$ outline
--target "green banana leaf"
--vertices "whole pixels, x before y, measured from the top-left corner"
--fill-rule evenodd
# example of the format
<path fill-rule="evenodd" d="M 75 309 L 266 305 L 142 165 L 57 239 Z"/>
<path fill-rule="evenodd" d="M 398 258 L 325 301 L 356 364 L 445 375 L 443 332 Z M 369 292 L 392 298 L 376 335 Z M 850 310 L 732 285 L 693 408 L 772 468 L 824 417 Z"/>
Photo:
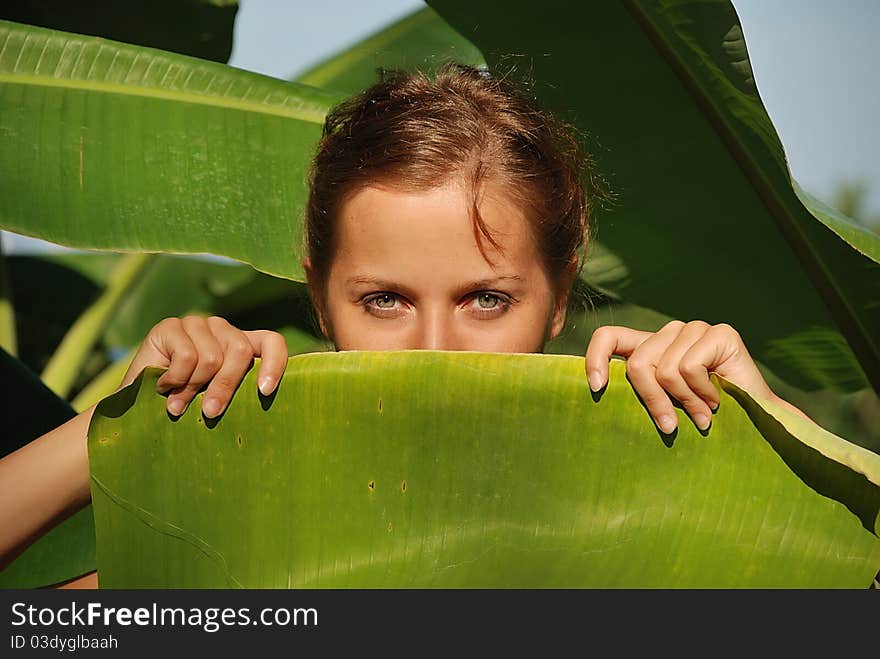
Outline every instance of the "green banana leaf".
<path fill-rule="evenodd" d="M 293 357 L 275 396 L 259 397 L 252 370 L 221 419 L 207 423 L 193 406 L 175 422 L 166 417 L 163 397 L 154 392 L 159 369 L 147 368 L 133 384 L 101 402 L 88 432 L 100 586 L 105 587 L 803 587 L 868 588 L 879 567 L 880 457 L 772 404 L 756 401 L 736 386 L 713 375 L 722 403 L 708 432 L 700 433 L 679 409 L 679 430 L 670 436 L 660 435 L 625 376 L 625 364 L 612 360 L 608 387 L 598 396 L 589 395 L 582 359 L 571 356 L 408 351 L 326 353 Z"/>
<path fill-rule="evenodd" d="M 99 39 L 0 21 L 0 171 L 0 227 L 75 247 L 124 251 L 207 252 L 254 264 L 265 272 L 301 279 L 299 210 L 303 207 L 306 191 L 306 171 L 327 109 L 341 99 L 338 95 L 181 55 Z"/>
<path fill-rule="evenodd" d="M 617 199 L 608 211 L 598 214 L 598 240 L 626 269 L 612 289 L 621 299 L 685 321 L 696 317 L 711 323 L 728 322 L 739 330 L 752 354 L 787 382 L 805 390 L 829 388 L 848 393 L 871 385 L 880 393 L 880 237 L 845 219 L 834 222 L 801 199 L 790 177 L 782 147 L 755 87 L 742 30 L 733 6 L 726 0 L 678 0 L 571 3 L 554 0 L 538 5 L 528 0 L 512 0 L 501 13 L 488 4 L 453 0 L 429 0 L 437 13 L 481 50 L 491 67 L 518 66 L 514 76 L 530 75 L 535 81 L 535 94 L 554 111 L 584 130 L 600 171 L 606 176 Z"/>

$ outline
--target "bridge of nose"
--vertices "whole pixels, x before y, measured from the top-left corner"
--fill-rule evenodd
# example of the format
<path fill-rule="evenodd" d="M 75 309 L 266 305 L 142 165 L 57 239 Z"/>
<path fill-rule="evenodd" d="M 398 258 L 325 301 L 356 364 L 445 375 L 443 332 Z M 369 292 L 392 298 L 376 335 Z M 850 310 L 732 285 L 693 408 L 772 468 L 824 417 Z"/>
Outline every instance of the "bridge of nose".
<path fill-rule="evenodd" d="M 447 301 L 425 301 L 417 311 L 416 349 L 431 350 L 456 350 L 456 333 L 455 328 L 456 318 L 455 307 Z"/>

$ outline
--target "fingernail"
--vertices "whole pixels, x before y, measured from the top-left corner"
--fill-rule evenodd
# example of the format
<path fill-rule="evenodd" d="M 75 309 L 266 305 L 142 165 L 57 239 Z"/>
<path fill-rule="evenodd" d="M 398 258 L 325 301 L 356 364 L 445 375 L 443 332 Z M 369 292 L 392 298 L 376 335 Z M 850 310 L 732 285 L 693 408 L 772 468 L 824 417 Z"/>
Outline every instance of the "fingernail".
<path fill-rule="evenodd" d="M 719 407 L 719 403 L 715 402 L 710 402 L 710 407 L 713 412 L 717 410 Z"/>
<path fill-rule="evenodd" d="M 179 399 L 174 399 L 168 403 L 167 408 L 170 413 L 175 416 L 180 416 L 184 410 L 186 405 L 184 401 Z"/>
<path fill-rule="evenodd" d="M 275 383 L 274 379 L 270 376 L 262 376 L 259 380 L 258 388 L 263 395 L 268 395 L 272 392 Z"/>
<path fill-rule="evenodd" d="M 710 424 L 710 419 L 705 414 L 698 413 L 693 416 L 693 420 L 699 429 L 703 430 L 707 430 Z"/>
<path fill-rule="evenodd" d="M 594 370 L 590 372 L 589 377 L 589 383 L 590 387 L 593 392 L 598 392 L 602 387 L 602 378 L 599 372 Z"/>
<path fill-rule="evenodd" d="M 666 434 L 670 434 L 676 427 L 676 419 L 674 416 L 666 415 L 661 415 L 658 420 L 658 425 L 662 431 Z"/>
<path fill-rule="evenodd" d="M 214 417 L 220 414 L 221 410 L 221 405 L 220 401 L 214 398 L 208 398 L 203 403 L 202 410 L 204 415 L 209 418 Z"/>

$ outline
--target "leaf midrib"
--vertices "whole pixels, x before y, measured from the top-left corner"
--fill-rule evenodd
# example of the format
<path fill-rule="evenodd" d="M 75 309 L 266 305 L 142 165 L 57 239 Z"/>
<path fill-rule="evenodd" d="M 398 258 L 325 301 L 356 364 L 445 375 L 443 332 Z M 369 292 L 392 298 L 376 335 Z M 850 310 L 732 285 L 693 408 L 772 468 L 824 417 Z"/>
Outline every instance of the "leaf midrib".
<path fill-rule="evenodd" d="M 292 108 L 280 105 L 233 98 L 202 95 L 194 92 L 147 87 L 93 80 L 55 78 L 51 77 L 4 73 L 0 75 L 0 85 L 25 85 L 49 88 L 53 87 L 81 91 L 90 91 L 128 97 L 139 97 L 210 106 L 222 109 L 239 110 L 253 113 L 276 116 L 319 124 L 323 122 L 326 111 L 306 108 Z"/>
<path fill-rule="evenodd" d="M 139 97 L 241 111 L 321 124 L 329 108 L 340 100 L 339 95 L 304 85 L 301 97 L 294 93 L 298 84 L 275 79 L 229 66 L 147 47 L 0 20 L 0 86 L 15 85 L 94 92 L 123 97 Z M 51 39 L 60 39 L 64 46 L 77 45 L 83 49 L 98 44 L 101 50 L 108 48 L 113 51 L 113 63 L 122 52 L 133 58 L 132 63 L 142 56 L 149 58 L 148 70 L 157 62 L 188 71 L 190 76 L 197 72 L 224 78 L 230 83 L 249 83 L 245 94 L 228 95 L 182 86 L 160 86 L 145 79 L 117 81 L 70 72 L 66 75 L 40 73 L 39 68 Z M 38 49 L 43 45 L 35 69 L 19 70 L 19 61 L 30 46 Z M 9 63 L 14 57 L 16 62 L 10 67 Z"/>

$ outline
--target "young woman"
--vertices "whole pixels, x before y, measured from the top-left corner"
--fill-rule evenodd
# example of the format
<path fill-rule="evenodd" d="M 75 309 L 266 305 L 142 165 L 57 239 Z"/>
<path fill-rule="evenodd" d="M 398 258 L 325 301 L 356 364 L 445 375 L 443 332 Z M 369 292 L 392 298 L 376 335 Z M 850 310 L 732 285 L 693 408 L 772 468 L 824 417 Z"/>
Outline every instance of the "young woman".
<path fill-rule="evenodd" d="M 591 176 L 571 129 L 546 114 L 510 83 L 473 68 L 450 63 L 434 77 L 387 71 L 375 85 L 338 106 L 328 115 L 310 176 L 310 195 L 306 211 L 305 271 L 320 328 L 338 350 L 394 350 L 411 349 L 538 352 L 563 329 L 570 290 L 584 260 L 579 257 L 591 233 L 588 198 L 583 185 Z M 592 391 L 605 386 L 611 355 L 627 358 L 627 375 L 661 432 L 670 433 L 676 428 L 675 398 L 699 428 L 706 429 L 720 400 L 708 374 L 714 371 L 759 398 L 770 399 L 805 417 L 769 389 L 737 332 L 730 325 L 672 321 L 655 333 L 614 326 L 599 327 L 586 348 L 585 370 Z M 264 394 L 272 393 L 282 376 L 289 355 L 282 335 L 269 331 L 240 331 L 218 316 L 163 319 L 147 334 L 120 386 L 128 385 L 147 364 L 167 368 L 158 383 L 171 415 L 179 416 L 202 388 L 201 412 L 209 418 L 222 414 L 255 356 L 261 358 L 257 384 Z M 94 407 L 0 461 L 0 500 L 11 503 L 0 512 L 0 566 L 7 564 L 38 536 L 90 501 L 86 434 Z"/>

